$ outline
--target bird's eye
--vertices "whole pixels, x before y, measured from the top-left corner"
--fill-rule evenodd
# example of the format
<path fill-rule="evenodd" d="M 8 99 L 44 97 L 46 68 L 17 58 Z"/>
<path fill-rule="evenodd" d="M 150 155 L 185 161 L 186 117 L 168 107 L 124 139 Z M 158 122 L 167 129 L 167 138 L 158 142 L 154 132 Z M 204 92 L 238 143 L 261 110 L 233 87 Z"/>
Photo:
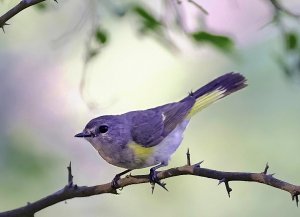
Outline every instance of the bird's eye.
<path fill-rule="evenodd" d="M 106 133 L 108 130 L 108 126 L 106 125 L 101 125 L 99 128 L 99 132 L 102 133 Z"/>

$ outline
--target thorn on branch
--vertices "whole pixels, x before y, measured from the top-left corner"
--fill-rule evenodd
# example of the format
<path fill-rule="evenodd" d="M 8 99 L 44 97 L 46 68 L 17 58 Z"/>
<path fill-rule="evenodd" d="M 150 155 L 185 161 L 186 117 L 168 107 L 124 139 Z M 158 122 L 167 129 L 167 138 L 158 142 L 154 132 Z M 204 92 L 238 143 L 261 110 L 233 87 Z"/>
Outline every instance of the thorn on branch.
<path fill-rule="evenodd" d="M 266 175 L 269 168 L 268 162 L 267 162 L 264 170 L 263 173 L 264 174 Z"/>
<path fill-rule="evenodd" d="M 272 177 L 276 174 L 274 173 L 267 175 L 268 176 L 271 178 L 274 178 Z"/>
<path fill-rule="evenodd" d="M 220 180 L 219 181 L 218 185 L 219 185 L 225 182 L 227 180 L 224 178 Z"/>
<path fill-rule="evenodd" d="M 151 184 L 151 193 L 153 194 L 154 193 L 155 185 L 156 184 L 157 184 L 163 188 L 164 190 L 168 191 L 168 189 L 166 187 L 166 183 L 162 182 L 156 183 L 154 182 L 149 184 Z"/>
<path fill-rule="evenodd" d="M 155 187 L 155 183 L 151 183 L 151 191 L 152 195 L 153 195 Z"/>
<path fill-rule="evenodd" d="M 294 201 L 295 199 L 297 207 L 299 206 L 299 196 L 300 192 L 294 192 L 296 193 L 292 193 L 292 200 Z"/>
<path fill-rule="evenodd" d="M 194 97 L 194 92 L 191 90 L 192 91 L 188 92 L 188 95 L 192 97 Z"/>
<path fill-rule="evenodd" d="M 187 165 L 190 166 L 191 164 L 190 156 L 189 147 L 186 154 L 187 158 Z"/>
<path fill-rule="evenodd" d="M 266 175 L 266 177 L 269 181 L 269 179 L 274 178 L 272 177 L 276 174 L 275 173 L 269 174 L 267 174 L 269 167 L 269 166 L 267 162 L 264 170 L 262 173 L 262 174 Z"/>
<path fill-rule="evenodd" d="M 69 188 L 73 186 L 73 178 L 71 164 L 71 160 L 68 167 L 67 166 L 68 172 L 68 186 Z M 76 184 L 75 186 L 77 186 Z"/>
<path fill-rule="evenodd" d="M 225 183 L 226 190 L 228 194 L 228 195 L 230 199 L 230 193 L 232 190 L 232 188 L 230 188 L 229 183 L 227 180 Z"/>
<path fill-rule="evenodd" d="M 218 186 L 219 185 L 222 183 L 224 183 L 226 188 L 226 190 L 228 194 L 228 195 L 230 199 L 230 192 L 232 192 L 232 188 L 230 188 L 229 184 L 229 180 L 228 182 L 224 177 L 223 179 L 219 180 Z"/>
<path fill-rule="evenodd" d="M 9 25 L 11 24 L 5 23 L 1 26 L 0 27 L 3 31 L 4 34 L 5 32 L 4 26 Z"/>
<path fill-rule="evenodd" d="M 203 160 L 195 164 L 194 165 L 195 168 L 200 168 L 201 164 L 205 161 Z"/>

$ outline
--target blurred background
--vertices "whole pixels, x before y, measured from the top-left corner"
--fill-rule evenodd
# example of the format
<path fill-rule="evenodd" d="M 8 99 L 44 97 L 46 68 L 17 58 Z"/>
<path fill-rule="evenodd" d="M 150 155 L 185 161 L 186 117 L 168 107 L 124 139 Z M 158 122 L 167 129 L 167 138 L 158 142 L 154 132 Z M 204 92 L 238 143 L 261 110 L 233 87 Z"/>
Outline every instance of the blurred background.
<path fill-rule="evenodd" d="M 171 160 L 169 167 L 185 165 L 186 161 L 185 152 L 190 148 L 192 163 L 204 160 L 203 167 L 227 171 L 262 172 L 267 161 L 270 166 L 270 173 L 276 173 L 275 177 L 300 185 L 300 133 L 300 60 L 298 40 L 300 5 L 298 0 L 275 1 L 261 0 L 246 1 L 240 0 L 183 1 L 90 1 L 68 0 L 57 3 L 51 1 L 26 9 L 9 21 L 4 34 L 0 33 L 0 112 L 0 211 L 12 209 L 41 198 L 63 187 L 67 182 L 67 166 L 71 160 L 75 184 L 88 186 L 110 182 L 114 175 L 122 170 L 105 162 L 88 142 L 74 137 L 91 118 L 106 114 L 117 114 L 132 110 L 145 109 L 181 99 L 191 90 L 195 90 L 216 77 L 230 71 L 240 72 L 247 77 L 249 86 L 245 89 L 220 101 L 201 112 L 191 121 L 182 144 Z M 37 213 L 37 216 L 149 216 L 158 215 L 166 217 L 177 216 L 298 216 L 299 211 L 287 192 L 256 183 L 232 182 L 233 191 L 229 200 L 224 186 L 214 180 L 190 176 L 183 176 L 166 180 L 169 193 L 158 187 L 151 196 L 151 185 L 147 184 L 125 187 L 119 195 L 104 195 L 75 199 L 52 206 Z M 0 14 L 4 13 L 19 2 L 4 0 L 0 2 Z M 147 174 L 149 169 L 133 171 L 133 174 Z"/>

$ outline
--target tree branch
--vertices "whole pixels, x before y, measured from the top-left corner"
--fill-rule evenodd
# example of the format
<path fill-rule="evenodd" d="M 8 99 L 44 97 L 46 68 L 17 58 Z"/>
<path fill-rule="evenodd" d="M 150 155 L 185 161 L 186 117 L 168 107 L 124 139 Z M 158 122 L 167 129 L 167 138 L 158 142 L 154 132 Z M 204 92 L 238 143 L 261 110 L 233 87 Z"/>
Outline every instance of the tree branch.
<path fill-rule="evenodd" d="M 298 207 L 300 190 L 300 186 L 291 184 L 282 180 L 274 178 L 274 174 L 266 174 L 269 167 L 267 164 L 263 172 L 256 173 L 240 172 L 228 172 L 209 169 L 200 167 L 201 162 L 194 165 L 187 165 L 162 171 L 157 174 L 159 179 L 165 179 L 177 176 L 186 175 L 191 175 L 209 178 L 212 179 L 219 180 L 219 184 L 224 183 L 229 197 L 232 190 L 229 186 L 229 182 L 234 181 L 256 182 L 260 183 L 289 192 L 292 196 L 292 200 L 295 200 Z M 73 183 L 73 176 L 71 170 L 71 162 L 68 168 L 68 184 L 63 188 L 58 191 L 35 202 L 29 203 L 25 206 L 12 210 L 0 213 L 0 217 L 33 217 L 35 213 L 43 209 L 59 202 L 78 197 L 87 197 L 95 195 L 110 193 L 111 194 L 118 194 L 116 189 L 112 188 L 110 183 L 88 187 L 89 186 L 78 186 Z M 144 183 L 148 183 L 149 181 L 148 175 L 138 175 L 134 176 L 130 175 L 119 180 L 118 185 L 122 188 L 131 185 Z"/>
<path fill-rule="evenodd" d="M 10 19 L 16 15 L 23 10 L 29 7 L 45 1 L 47 0 L 21 0 L 18 4 L 4 14 L 0 17 L 0 29 L 1 27 L 4 33 L 4 26 L 6 25 L 10 25 L 6 22 Z M 53 0 L 56 1 L 57 3 L 57 0 Z"/>
<path fill-rule="evenodd" d="M 292 17 L 296 18 L 300 18 L 300 15 L 292 12 L 286 8 L 281 5 L 278 1 L 279 0 L 270 0 L 271 3 L 275 9 L 275 14 L 279 14 L 277 13 L 282 12 Z"/>

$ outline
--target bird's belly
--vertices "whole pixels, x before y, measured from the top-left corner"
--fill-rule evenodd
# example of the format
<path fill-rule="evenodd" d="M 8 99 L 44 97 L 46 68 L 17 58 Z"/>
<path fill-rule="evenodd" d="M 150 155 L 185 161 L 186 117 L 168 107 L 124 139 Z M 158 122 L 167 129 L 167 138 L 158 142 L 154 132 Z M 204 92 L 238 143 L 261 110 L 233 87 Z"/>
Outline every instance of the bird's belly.
<path fill-rule="evenodd" d="M 183 134 L 189 121 L 190 120 L 185 120 L 180 124 L 165 138 L 157 145 L 152 147 L 144 147 L 138 144 L 134 143 L 130 143 L 128 146 L 132 151 L 134 157 L 132 162 L 128 162 L 127 167 L 125 168 L 136 169 L 143 168 L 152 166 L 157 165 L 163 162 L 167 164 L 171 156 L 177 149 L 181 143 L 183 138 Z"/>
<path fill-rule="evenodd" d="M 115 166 L 123 168 L 130 169 L 142 168 L 135 159 L 135 157 L 132 152 L 129 148 L 119 148 L 114 150 L 111 148 L 107 148 L 103 146 L 101 147 L 97 148 L 98 152 L 103 159 L 109 163 Z"/>
<path fill-rule="evenodd" d="M 156 165 L 162 162 L 167 163 L 168 163 L 169 160 L 171 156 L 177 149 L 181 143 L 183 139 L 183 134 L 189 122 L 189 120 L 185 120 L 175 128 L 165 139 L 161 141 L 161 143 L 154 147 L 154 151 L 152 157 L 148 159 L 148 162 L 152 164 L 152 165 Z"/>

